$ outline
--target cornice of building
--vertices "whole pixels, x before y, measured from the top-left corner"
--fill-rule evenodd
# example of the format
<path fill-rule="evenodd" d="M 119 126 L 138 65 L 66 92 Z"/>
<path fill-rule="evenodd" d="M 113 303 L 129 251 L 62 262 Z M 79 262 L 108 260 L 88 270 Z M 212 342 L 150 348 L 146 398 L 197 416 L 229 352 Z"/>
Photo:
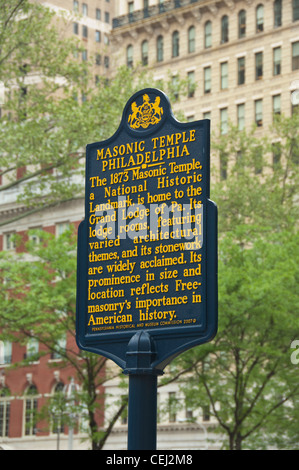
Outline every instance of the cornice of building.
<path fill-rule="evenodd" d="M 113 37 L 119 34 L 132 33 L 132 30 L 140 28 L 140 27 L 145 28 L 155 23 L 159 23 L 163 28 L 168 29 L 170 23 L 176 22 L 182 25 L 188 17 L 193 16 L 196 20 L 200 21 L 203 11 L 208 10 L 215 15 L 222 6 L 225 6 L 232 10 L 235 6 L 236 0 L 222 0 L 218 1 L 212 0 L 169 0 L 157 5 L 156 5 L 117 17 L 113 18 L 112 31 L 111 31 Z"/>
<path fill-rule="evenodd" d="M 157 430 L 162 433 L 173 432 L 184 432 L 191 431 L 204 432 L 204 429 L 208 431 L 215 427 L 216 423 L 208 422 L 199 423 L 185 422 L 176 422 L 172 423 L 164 424 L 157 423 Z M 112 429 L 112 434 L 118 434 L 127 433 L 127 425 L 122 425 L 118 426 L 114 426 L 113 431 Z"/>

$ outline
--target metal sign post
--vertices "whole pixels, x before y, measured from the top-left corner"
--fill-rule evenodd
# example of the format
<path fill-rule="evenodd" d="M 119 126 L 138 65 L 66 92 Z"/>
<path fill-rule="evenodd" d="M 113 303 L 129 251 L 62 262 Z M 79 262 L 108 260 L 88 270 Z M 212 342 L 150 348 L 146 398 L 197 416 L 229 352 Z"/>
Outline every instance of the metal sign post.
<path fill-rule="evenodd" d="M 156 449 L 156 422 L 157 378 L 171 360 L 185 350 L 209 341 L 216 335 L 217 326 L 217 207 L 210 199 L 210 124 L 208 120 L 180 123 L 173 116 L 168 99 L 160 90 L 149 88 L 134 94 L 125 107 L 119 128 L 109 140 L 87 145 L 86 165 L 85 220 L 79 225 L 78 238 L 77 300 L 76 336 L 79 348 L 108 357 L 121 367 L 124 373 L 129 375 L 129 426 L 128 449 Z"/>

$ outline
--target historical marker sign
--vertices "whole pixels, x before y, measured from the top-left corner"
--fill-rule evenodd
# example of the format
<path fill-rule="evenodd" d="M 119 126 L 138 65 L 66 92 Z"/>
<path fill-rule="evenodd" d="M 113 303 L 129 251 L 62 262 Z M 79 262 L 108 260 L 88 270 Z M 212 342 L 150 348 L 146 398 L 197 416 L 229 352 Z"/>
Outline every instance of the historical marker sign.
<path fill-rule="evenodd" d="M 184 350 L 212 339 L 217 329 L 217 207 L 209 199 L 210 177 L 210 129 L 208 120 L 185 123 L 177 122 L 171 112 L 169 101 L 162 91 L 154 89 L 145 89 L 135 94 L 126 104 L 120 126 L 115 135 L 105 141 L 88 145 L 86 155 L 86 184 L 85 217 L 79 228 L 78 251 L 77 308 L 77 340 L 79 347 L 112 358 L 120 367 L 125 368 L 128 343 L 134 334 L 140 330 L 146 331 L 154 342 L 156 354 L 152 361 L 153 369 L 163 369 L 170 359 Z"/>

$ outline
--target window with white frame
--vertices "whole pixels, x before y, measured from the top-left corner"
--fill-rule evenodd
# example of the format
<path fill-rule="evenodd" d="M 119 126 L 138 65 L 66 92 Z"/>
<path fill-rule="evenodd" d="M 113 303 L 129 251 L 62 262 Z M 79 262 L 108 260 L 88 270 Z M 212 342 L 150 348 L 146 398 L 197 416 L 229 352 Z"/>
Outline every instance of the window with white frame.
<path fill-rule="evenodd" d="M 128 45 L 127 48 L 127 67 L 132 68 L 133 66 L 133 47 L 132 45 Z"/>
<path fill-rule="evenodd" d="M 190 98 L 194 96 L 195 90 L 195 71 L 191 71 L 187 73 L 188 91 L 188 97 Z"/>
<path fill-rule="evenodd" d="M 246 12 L 243 8 L 238 14 L 238 37 L 240 38 L 244 38 L 246 35 Z"/>
<path fill-rule="evenodd" d="M 64 222 L 62 223 L 58 223 L 56 226 L 56 234 L 58 237 L 64 233 L 65 231 L 69 230 L 70 226 L 70 223 L 68 222 Z"/>
<path fill-rule="evenodd" d="M 256 9 L 256 32 L 262 32 L 264 29 L 264 6 L 261 4 L 259 4 Z"/>
<path fill-rule="evenodd" d="M 228 42 L 229 38 L 229 19 L 227 15 L 224 15 L 221 19 L 221 44 Z"/>
<path fill-rule="evenodd" d="M 164 58 L 164 51 L 163 36 L 161 35 L 159 35 L 157 39 L 157 46 L 156 44 L 157 50 L 157 62 L 162 62 Z"/>
<path fill-rule="evenodd" d="M 8 388 L 6 387 L 1 387 L 0 390 L 0 437 L 8 437 L 9 433 L 10 411 L 10 392 Z"/>
<path fill-rule="evenodd" d="M 172 58 L 180 56 L 179 55 L 179 33 L 178 31 L 174 31 L 172 35 Z"/>
<path fill-rule="evenodd" d="M 2 341 L 1 339 L 0 344 L 0 365 L 10 364 L 12 360 L 12 343 L 9 341 Z"/>
<path fill-rule="evenodd" d="M 35 359 L 39 351 L 39 343 L 37 339 L 33 337 L 31 337 L 28 341 L 26 347 L 26 359 Z"/>
<path fill-rule="evenodd" d="M 204 47 L 207 48 L 211 47 L 212 45 L 212 23 L 209 19 L 205 24 L 204 31 Z"/>
<path fill-rule="evenodd" d="M 275 117 L 281 114 L 281 95 L 279 94 L 272 96 L 273 106 L 273 119 L 275 119 Z"/>
<path fill-rule="evenodd" d="M 255 100 L 255 122 L 258 127 L 261 127 L 263 124 L 263 103 L 262 99 L 257 99 L 259 100 Z"/>
<path fill-rule="evenodd" d="M 204 93 L 206 94 L 211 92 L 211 66 L 209 66 L 204 68 Z"/>
<path fill-rule="evenodd" d="M 275 47 L 273 50 L 273 74 L 274 76 L 282 74 L 281 73 L 281 47 Z"/>
<path fill-rule="evenodd" d="M 192 26 L 188 29 L 188 52 L 190 53 L 195 52 L 195 28 L 196 27 Z"/>
<path fill-rule="evenodd" d="M 243 130 L 245 127 L 245 104 L 243 103 L 237 105 L 237 122 L 238 128 L 239 130 Z"/>
<path fill-rule="evenodd" d="M 226 134 L 228 130 L 228 110 L 227 108 L 224 108 L 220 109 L 220 131 L 222 135 Z"/>
<path fill-rule="evenodd" d="M 228 62 L 224 62 L 220 64 L 221 80 L 221 89 L 223 90 L 228 88 Z"/>
<path fill-rule="evenodd" d="M 13 231 L 12 233 L 8 233 L 4 234 L 4 250 L 7 251 L 14 251 L 16 248 L 15 234 Z"/>
<path fill-rule="evenodd" d="M 299 68 L 299 41 L 297 41 L 292 43 L 292 70 L 298 70 Z"/>
<path fill-rule="evenodd" d="M 25 412 L 24 421 L 25 428 L 24 433 L 26 436 L 31 435 L 35 435 L 37 430 L 36 427 L 36 419 L 38 403 L 38 393 L 37 389 L 35 385 L 31 384 L 27 389 L 25 394 L 24 403 L 24 414 Z"/>

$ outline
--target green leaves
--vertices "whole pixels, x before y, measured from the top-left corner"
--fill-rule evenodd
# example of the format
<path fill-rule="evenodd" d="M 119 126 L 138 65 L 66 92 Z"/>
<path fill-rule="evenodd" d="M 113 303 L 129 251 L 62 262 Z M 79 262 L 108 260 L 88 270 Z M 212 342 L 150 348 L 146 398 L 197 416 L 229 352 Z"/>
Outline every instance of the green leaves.
<path fill-rule="evenodd" d="M 214 149 L 229 156 L 226 179 L 213 181 L 211 196 L 218 206 L 219 224 L 219 247 L 218 268 L 219 290 L 219 330 L 213 342 L 188 351 L 176 361 L 181 370 L 190 370 L 191 365 L 193 372 L 185 381 L 181 375 L 181 386 L 188 402 L 196 408 L 209 401 L 211 415 L 218 424 L 217 430 L 226 435 L 225 446 L 231 449 L 254 448 L 265 448 L 275 442 L 283 447 L 294 446 L 294 428 L 290 424 L 289 408 L 299 401 L 298 372 L 290 360 L 290 344 L 293 339 L 299 338 L 299 289 L 298 199 L 299 191 L 298 168 L 294 158 L 294 149 L 299 147 L 298 115 L 291 118 L 281 118 L 279 124 L 275 122 L 276 138 L 282 142 L 280 165 L 272 166 L 272 145 L 265 139 L 259 142 L 254 133 L 239 132 L 232 127 L 227 134 L 214 141 Z M 263 156 L 261 172 L 256 172 L 256 161 Z"/>

